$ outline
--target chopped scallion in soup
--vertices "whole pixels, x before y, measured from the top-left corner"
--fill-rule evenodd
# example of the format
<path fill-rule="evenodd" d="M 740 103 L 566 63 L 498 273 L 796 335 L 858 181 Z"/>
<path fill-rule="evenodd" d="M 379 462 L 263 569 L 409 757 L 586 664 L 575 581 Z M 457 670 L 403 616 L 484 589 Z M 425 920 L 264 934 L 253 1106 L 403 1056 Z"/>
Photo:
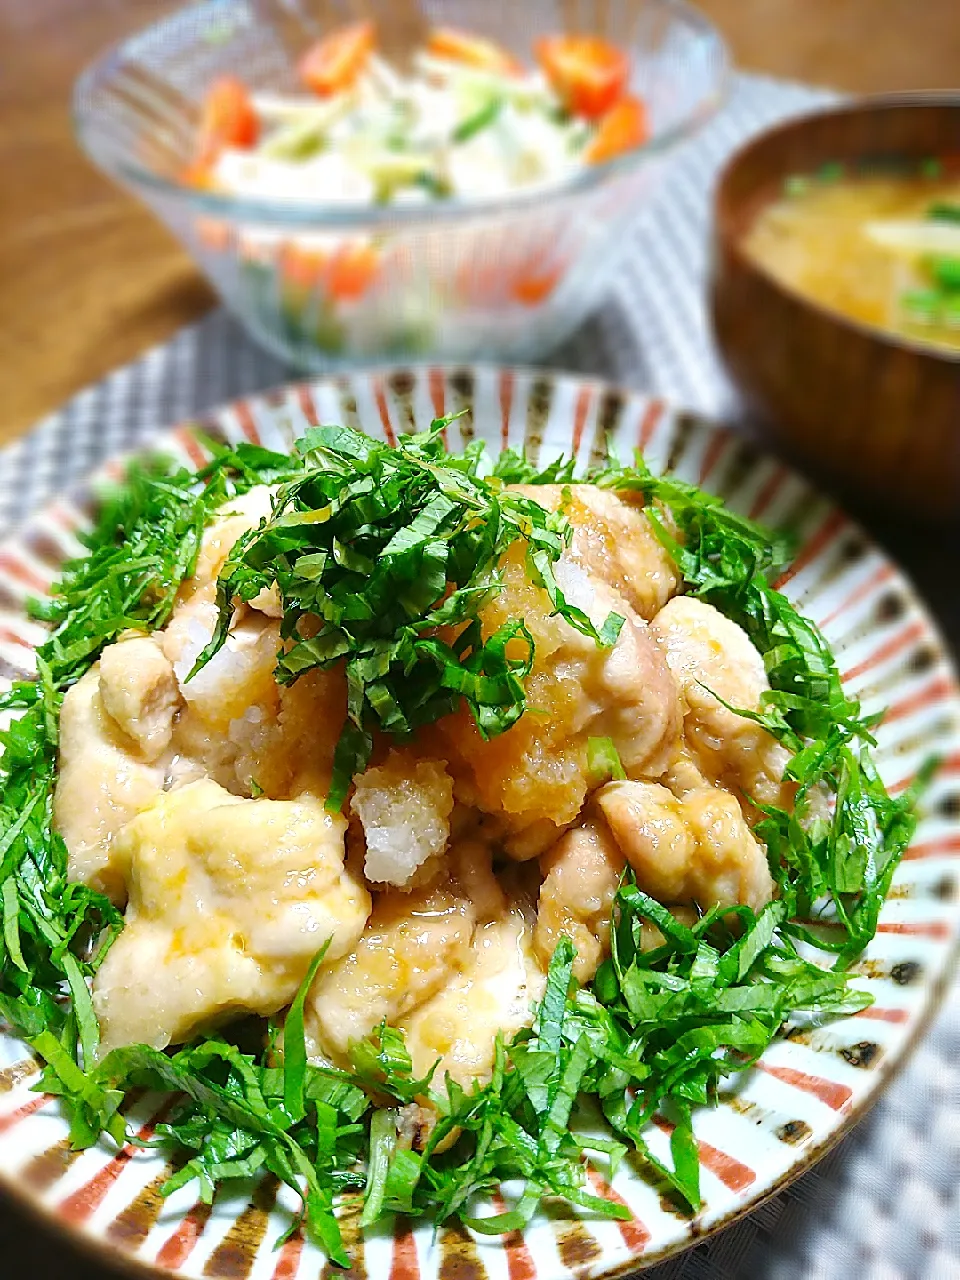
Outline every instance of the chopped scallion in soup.
<path fill-rule="evenodd" d="M 812 175 L 791 175 L 779 196 L 762 209 L 742 242 L 749 255 L 784 285 L 852 319 L 903 336 L 960 350 L 960 159 L 931 159 L 909 166 L 849 166 L 836 162 L 824 165 Z"/>

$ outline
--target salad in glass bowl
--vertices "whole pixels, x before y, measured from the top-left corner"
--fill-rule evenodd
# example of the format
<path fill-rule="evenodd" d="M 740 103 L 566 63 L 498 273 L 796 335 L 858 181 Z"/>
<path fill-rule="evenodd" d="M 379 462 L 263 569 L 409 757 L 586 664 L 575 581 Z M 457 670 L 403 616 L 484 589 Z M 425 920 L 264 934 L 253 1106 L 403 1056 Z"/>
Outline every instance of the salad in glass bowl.
<path fill-rule="evenodd" d="M 709 114 L 719 99 L 725 65 L 722 43 L 696 12 L 670 0 L 610 5 L 604 32 L 551 29 L 552 9 L 536 0 L 495 24 L 465 3 L 445 3 L 414 24 L 385 5 L 366 5 L 364 19 L 320 26 L 299 9 L 210 0 L 135 37 L 89 70 L 77 87 L 77 119 L 81 138 L 96 161 L 148 201 L 188 246 L 227 302 L 265 346 L 297 364 L 314 369 L 402 353 L 535 358 L 564 337 L 587 313 L 609 275 L 623 226 L 641 203 L 664 153 Z"/>
<path fill-rule="evenodd" d="M 451 28 L 434 28 L 414 57 L 408 74 L 377 53 L 375 24 L 366 20 L 337 29 L 308 49 L 297 66 L 303 93 L 251 92 L 239 76 L 220 76 L 204 97 L 194 160 L 185 172 L 188 182 L 243 198 L 282 198 L 316 204 L 422 204 L 454 198 L 483 200 L 505 196 L 519 189 L 561 181 L 576 168 L 601 163 L 641 146 L 648 136 L 645 104 L 627 90 L 631 65 L 624 51 L 596 36 L 564 35 L 542 38 L 536 45 L 537 68 L 526 68 L 493 41 Z"/>

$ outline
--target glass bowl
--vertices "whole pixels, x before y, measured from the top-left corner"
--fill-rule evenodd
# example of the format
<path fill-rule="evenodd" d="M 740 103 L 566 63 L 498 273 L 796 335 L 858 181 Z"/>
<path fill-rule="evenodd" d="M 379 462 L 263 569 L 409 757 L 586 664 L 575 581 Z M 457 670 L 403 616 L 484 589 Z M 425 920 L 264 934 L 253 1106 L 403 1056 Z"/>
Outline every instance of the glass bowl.
<path fill-rule="evenodd" d="M 377 0 L 208 0 L 175 13 L 109 51 L 83 73 L 75 89 L 74 112 L 79 139 L 96 165 L 143 200 L 181 240 L 225 302 L 259 343 L 296 366 L 317 372 L 392 357 L 537 359 L 567 336 L 591 309 L 614 269 L 625 226 L 645 203 L 670 152 L 713 114 L 722 99 L 728 59 L 716 30 L 684 0 L 608 0 L 603 5 L 527 0 Z M 177 178 L 192 156 L 201 98 L 214 78 L 236 73 L 254 90 L 297 91 L 296 62 L 305 47 L 334 26 L 361 16 L 375 19 L 386 56 L 402 59 L 433 24 L 460 27 L 493 38 L 529 63 L 533 41 L 543 33 L 568 30 L 600 33 L 629 52 L 633 68 L 631 87 L 647 103 L 652 137 L 642 148 L 609 162 L 572 171 L 563 182 L 486 200 L 447 200 L 429 205 L 306 205 L 300 201 L 242 198 L 189 187 Z"/>

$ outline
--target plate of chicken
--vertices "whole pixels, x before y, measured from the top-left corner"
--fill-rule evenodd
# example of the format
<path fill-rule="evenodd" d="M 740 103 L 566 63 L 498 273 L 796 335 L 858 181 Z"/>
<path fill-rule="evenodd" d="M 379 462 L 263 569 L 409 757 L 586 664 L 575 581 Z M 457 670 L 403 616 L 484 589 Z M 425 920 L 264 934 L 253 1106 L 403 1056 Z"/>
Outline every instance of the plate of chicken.
<path fill-rule="evenodd" d="M 138 457 L 120 459 L 36 517 L 0 550 L 2 965 L 0 969 L 0 1168 L 8 1188 L 117 1259 L 180 1275 L 308 1276 L 323 1266 L 426 1280 L 457 1264 L 512 1277 L 611 1276 L 661 1260 L 746 1212 L 823 1154 L 869 1105 L 931 1014 L 957 938 L 956 868 L 960 703 L 949 659 L 909 584 L 853 523 L 791 473 L 732 434 L 659 402 L 594 381 L 516 367 L 394 368 L 280 389 L 161 435 Z"/>

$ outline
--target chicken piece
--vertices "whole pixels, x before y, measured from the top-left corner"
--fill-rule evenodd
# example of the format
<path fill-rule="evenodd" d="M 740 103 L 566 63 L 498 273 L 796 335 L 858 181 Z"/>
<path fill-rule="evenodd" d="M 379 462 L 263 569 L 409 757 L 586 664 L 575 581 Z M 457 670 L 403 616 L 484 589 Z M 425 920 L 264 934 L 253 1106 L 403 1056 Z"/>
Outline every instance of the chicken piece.
<path fill-rule="evenodd" d="M 107 714 L 101 693 L 101 665 L 96 663 L 65 695 L 60 718 L 59 769 L 54 799 L 54 824 L 68 846 L 68 876 L 104 893 L 119 906 L 126 896 L 122 872 L 118 867 L 114 848 L 117 835 L 132 818 L 155 802 L 164 785 L 164 761 L 144 758 L 135 739 L 124 733 L 113 717 Z"/>
<path fill-rule="evenodd" d="M 255 703 L 265 703 L 276 709 L 278 694 L 273 674 L 280 645 L 278 621 L 245 607 L 236 611 L 225 646 L 195 677 L 188 679 L 196 661 L 213 636 L 219 615 L 216 601 L 217 577 L 237 540 L 270 514 L 271 491 L 262 485 L 227 503 L 218 511 L 203 537 L 194 575 L 182 584 L 172 616 L 162 635 L 163 650 L 174 669 L 191 720 L 198 720 L 211 731 L 223 733 L 231 722 Z"/>
<path fill-rule="evenodd" d="M 178 781 L 210 775 L 232 790 L 239 789 L 236 761 L 249 739 L 255 741 L 264 726 L 274 727 L 280 711 L 280 693 L 274 675 L 280 643 L 279 621 L 244 605 L 236 611 L 224 646 L 195 676 L 189 678 L 196 661 L 213 636 L 219 616 L 216 598 L 217 577 L 237 540 L 271 513 L 271 491 L 262 485 L 223 505 L 204 534 L 194 575 L 182 584 L 173 614 L 162 635 L 163 652 L 172 665 L 185 706 L 177 727 L 175 748 L 178 759 Z M 271 759 L 268 749 L 258 752 L 265 761 Z"/>
<path fill-rule="evenodd" d="M 679 589 L 680 579 L 673 561 L 658 538 L 644 509 L 612 491 L 586 484 L 568 485 L 524 485 L 511 487 L 549 510 L 562 510 L 574 530 L 570 554 L 587 572 L 617 590 L 641 617 L 649 622 Z"/>
<path fill-rule="evenodd" d="M 682 800 L 690 793 L 712 785 L 698 766 L 687 744 L 684 742 L 673 759 L 658 780 L 676 797 Z"/>
<path fill-rule="evenodd" d="M 344 819 L 328 814 L 318 802 L 237 798 L 207 778 L 164 795 L 127 825 L 116 841 L 116 857 L 126 876 L 129 894 L 125 928 L 109 952 L 94 981 L 94 1002 L 101 1026 L 103 1049 L 143 1041 L 158 1048 L 187 1039 L 200 1027 L 238 1013 L 272 1014 L 291 1001 L 316 951 L 329 939 L 325 963 L 334 962 L 353 949 L 371 910 L 367 889 L 344 868 Z"/>
<path fill-rule="evenodd" d="M 680 800 L 663 785 L 623 780 L 605 785 L 595 799 L 621 852 L 635 872 L 640 888 L 663 903 L 695 903 L 705 910 L 717 903 L 726 905 L 745 904 L 757 910 L 772 898 L 773 886 L 764 849 L 753 835 L 734 795 L 708 784 L 689 791 Z"/>
<path fill-rule="evenodd" d="M 275 713 L 279 710 L 279 692 L 274 675 L 280 643 L 279 624 L 251 611 L 243 612 L 232 624 L 224 645 L 207 664 L 191 677 L 195 662 L 213 635 L 217 620 L 216 605 L 195 601 L 175 611 L 163 636 L 163 650 L 173 667 L 189 717 L 209 731 L 222 733 L 252 705 L 257 704 Z"/>
<path fill-rule="evenodd" d="M 690 897 L 705 909 L 713 904 L 745 904 L 757 911 L 773 898 L 774 888 L 765 849 L 752 833 L 736 797 L 722 789 L 711 787 L 693 793 L 683 800 L 684 815 L 696 842 L 696 853 L 690 874 Z"/>
<path fill-rule="evenodd" d="M 334 754 L 340 729 L 346 717 L 346 682 L 341 668 L 328 671 L 309 671 L 290 685 L 280 689 L 276 725 L 265 729 L 262 742 L 256 738 L 244 742 L 235 769 L 241 783 L 248 777 L 256 780 L 268 794 L 293 797 L 308 794 L 325 800 L 332 775 Z M 236 738 L 238 727 L 235 721 L 230 733 Z"/>
<path fill-rule="evenodd" d="M 565 827 L 575 820 L 594 781 L 589 766 L 589 740 L 594 737 L 610 737 L 629 776 L 658 776 L 676 752 L 679 740 L 680 710 L 675 683 L 647 627 L 624 599 L 566 558 L 557 563 L 555 573 L 567 600 L 583 609 L 598 628 L 612 610 L 625 619 L 616 644 L 605 650 L 552 612 L 546 593 L 527 579 L 523 547 L 513 547 L 502 563 L 504 588 L 481 614 L 485 638 L 511 619 L 522 618 L 535 639 L 534 667 L 526 682 L 527 712 L 506 733 L 485 741 L 465 708 L 437 725 L 441 754 L 447 756 L 458 800 L 494 817 L 511 855 L 520 858 L 534 857 L 552 845 Z"/>
<path fill-rule="evenodd" d="M 507 1041 L 532 1022 L 532 1008 L 542 995 L 546 980 L 533 951 L 533 919 L 529 906 L 520 898 L 506 902 L 500 914 L 477 927 L 463 970 L 454 974 L 432 998 L 421 1004 L 399 1024 L 404 1031 L 415 1075 L 422 1077 L 437 1063 L 433 1084 L 440 1086 L 447 1074 L 467 1088 L 473 1080 L 488 1081 L 492 1073 L 497 1033 Z"/>
<path fill-rule="evenodd" d="M 467 833 L 461 836 L 451 848 L 449 856 L 449 864 L 459 889 L 470 902 L 478 924 L 498 919 L 508 911 L 509 903 L 504 884 L 511 880 L 505 873 L 503 880 L 493 871 L 491 846 L 475 835 Z"/>
<path fill-rule="evenodd" d="M 154 636 L 133 635 L 105 648 L 100 657 L 99 691 L 103 707 L 120 729 L 135 741 L 143 759 L 153 763 L 169 746 L 173 732 L 174 716 L 181 703 L 179 688 L 171 664 L 164 654 L 159 640 Z"/>
<path fill-rule="evenodd" d="M 271 515 L 274 490 L 267 486 L 255 486 L 243 494 L 227 500 L 215 513 L 203 536 L 194 573 L 181 587 L 179 604 L 183 604 L 199 596 L 210 601 L 215 599 L 217 579 L 233 547 L 243 534 L 256 528 Z"/>
<path fill-rule="evenodd" d="M 553 849 L 540 859 L 544 878 L 540 891 L 534 942 L 537 955 L 545 969 L 562 935 L 568 937 L 576 949 L 573 971 L 580 984 L 592 979 L 602 960 L 609 954 L 610 913 L 625 864 L 623 855 L 602 817 L 598 816 L 566 832 Z"/>
<path fill-rule="evenodd" d="M 281 707 L 281 695 L 274 674 L 280 641 L 278 624 L 248 611 L 232 627 L 223 648 L 192 679 L 188 679 L 195 661 L 212 635 L 216 622 L 216 605 L 196 599 L 176 610 L 163 636 L 164 652 L 172 663 L 184 703 L 174 731 L 175 779 L 177 783 L 210 776 L 231 791 L 246 791 L 251 777 L 272 796 L 285 795 L 292 762 L 278 759 L 272 750 Z M 260 768 L 244 768 L 243 756 L 251 757 L 274 775 L 281 773 L 280 786 L 269 786 L 259 778 Z"/>
<path fill-rule="evenodd" d="M 668 789 L 656 783 L 634 782 L 614 782 L 606 785 L 597 792 L 595 799 L 623 856 L 635 872 L 640 889 L 664 903 L 687 902 L 692 896 L 688 886 L 697 850 L 695 837 L 685 819 L 681 803 Z"/>
<path fill-rule="evenodd" d="M 789 756 L 766 730 L 722 704 L 721 699 L 731 707 L 756 710 L 768 685 L 763 660 L 743 630 L 712 606 L 691 597 L 675 597 L 660 612 L 650 626 L 677 682 L 685 705 L 683 735 L 696 765 L 710 780 L 763 802 L 789 807 L 794 792 L 781 781 Z"/>
<path fill-rule="evenodd" d="M 195 575 L 182 586 L 174 612 L 162 638 L 164 652 L 173 665 L 185 705 L 174 734 L 176 763 L 172 780 L 179 783 L 210 775 L 231 791 L 247 794 L 264 792 L 270 798 L 326 797 L 337 735 L 333 728 L 343 723 L 347 693 L 342 670 L 308 672 L 289 687 L 278 687 L 275 677 L 277 655 L 281 647 L 279 620 L 282 612 L 276 587 L 268 588 L 235 612 L 225 646 L 192 679 L 188 679 L 196 660 L 212 637 L 217 622 L 216 577 L 238 538 L 270 514 L 272 490 L 261 486 L 225 504 L 204 536 Z"/>
<path fill-rule="evenodd" d="M 351 806 L 363 826 L 366 843 L 364 873 L 369 882 L 410 888 L 414 875 L 432 859 L 437 859 L 446 849 L 450 831 L 449 819 L 453 808 L 453 783 L 442 760 L 410 759 L 409 753 L 395 750 L 389 753 L 381 766 L 367 769 L 357 780 Z"/>
<path fill-rule="evenodd" d="M 461 971 L 469 957 L 475 917 L 470 902 L 451 884 L 408 893 L 391 889 L 378 896 L 369 924 L 352 953 L 320 973 L 307 1000 L 307 1032 L 319 1052 L 346 1064 L 350 1045 L 374 1031 L 384 1019 L 392 1026 L 450 982 L 453 975 Z"/>
<path fill-rule="evenodd" d="M 291 685 L 279 687 L 275 679 L 276 655 L 280 645 L 278 625 L 248 611 L 232 629 L 224 647 L 196 677 L 182 685 L 185 704 L 175 729 L 173 742 L 176 758 L 173 778 L 178 783 L 210 775 L 228 789 L 244 795 L 264 793 L 271 798 L 294 798 L 304 794 L 324 798 L 329 788 L 338 729 L 346 713 L 346 686 L 342 670 L 307 672 Z M 174 668 L 184 681 L 194 659 L 180 654 Z M 205 641 L 200 637 L 195 645 L 197 654 Z M 175 643 L 169 631 L 166 645 Z"/>

